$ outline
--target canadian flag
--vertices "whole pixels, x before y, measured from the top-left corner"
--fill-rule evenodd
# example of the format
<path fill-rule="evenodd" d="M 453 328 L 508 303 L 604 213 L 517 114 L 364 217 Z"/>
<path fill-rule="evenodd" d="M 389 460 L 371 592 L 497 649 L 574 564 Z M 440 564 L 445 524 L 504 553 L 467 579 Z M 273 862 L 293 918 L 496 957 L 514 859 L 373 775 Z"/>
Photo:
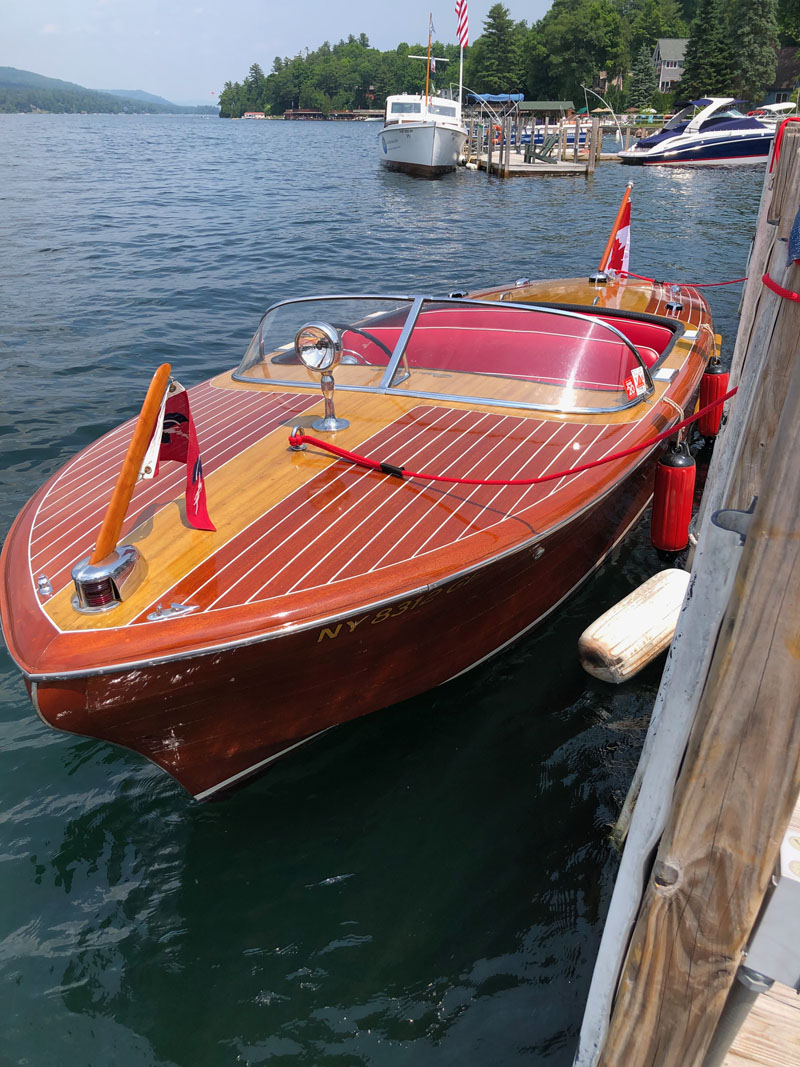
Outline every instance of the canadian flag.
<path fill-rule="evenodd" d="M 611 274 L 626 274 L 629 269 L 630 245 L 630 216 L 631 212 L 630 197 L 632 183 L 628 183 L 603 256 L 600 264 L 599 271 Z"/>
<path fill-rule="evenodd" d="M 618 222 L 611 251 L 606 269 L 608 273 L 618 274 L 627 272 L 629 268 L 630 242 L 630 217 L 631 207 L 629 198 L 624 206 L 622 216 Z"/>
<path fill-rule="evenodd" d="M 187 521 L 195 529 L 210 531 L 216 530 L 208 515 L 204 480 L 196 430 L 190 409 L 187 390 L 174 380 L 167 389 L 150 443 L 139 473 L 139 478 L 153 478 L 157 475 L 160 461 L 173 460 L 186 464 L 186 476 L 185 499 Z"/>

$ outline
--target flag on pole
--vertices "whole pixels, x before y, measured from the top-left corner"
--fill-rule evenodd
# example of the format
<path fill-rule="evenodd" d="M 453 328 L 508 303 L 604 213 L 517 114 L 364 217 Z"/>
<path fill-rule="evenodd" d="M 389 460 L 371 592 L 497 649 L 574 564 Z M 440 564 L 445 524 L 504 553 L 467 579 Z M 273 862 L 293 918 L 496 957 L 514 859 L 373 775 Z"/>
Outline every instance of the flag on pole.
<path fill-rule="evenodd" d="M 455 8 L 455 12 L 457 16 L 457 37 L 462 49 L 467 47 L 469 31 L 468 22 L 468 9 L 467 0 L 456 0 Z"/>
<path fill-rule="evenodd" d="M 188 394 L 183 386 L 173 381 L 167 391 L 148 451 L 140 471 L 140 478 L 154 478 L 158 472 L 158 465 L 161 461 L 172 460 L 186 464 L 187 471 L 185 493 L 186 517 L 192 527 L 199 530 L 216 531 L 207 511 L 205 487 L 196 431 L 189 404 Z"/>
<path fill-rule="evenodd" d="M 621 218 L 618 223 L 613 245 L 607 266 L 607 271 L 614 274 L 627 273 L 629 267 L 630 247 L 630 218 L 631 210 L 630 199 L 625 205 Z"/>
<path fill-rule="evenodd" d="M 600 272 L 606 271 L 610 274 L 628 273 L 630 252 L 630 219 L 631 215 L 630 198 L 632 181 L 627 186 L 599 267 Z"/>

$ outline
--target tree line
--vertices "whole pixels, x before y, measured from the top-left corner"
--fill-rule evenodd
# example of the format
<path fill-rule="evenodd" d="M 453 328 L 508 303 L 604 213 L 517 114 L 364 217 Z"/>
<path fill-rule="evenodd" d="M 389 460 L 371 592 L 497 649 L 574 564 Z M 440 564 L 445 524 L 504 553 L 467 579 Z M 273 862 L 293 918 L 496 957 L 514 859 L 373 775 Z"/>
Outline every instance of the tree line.
<path fill-rule="evenodd" d="M 775 75 L 777 45 L 800 45 L 800 0 L 553 0 L 550 10 L 534 24 L 513 20 L 501 2 L 491 7 L 479 37 L 465 50 L 464 85 L 478 93 L 521 92 L 529 99 L 583 101 L 583 85 L 591 87 L 602 72 L 610 88 L 605 95 L 613 108 L 655 106 L 658 111 L 670 109 L 680 99 L 704 95 L 734 95 L 759 104 Z M 390 52 L 372 48 L 365 33 L 288 58 L 275 57 L 269 75 L 255 62 L 242 82 L 227 81 L 219 97 L 220 117 L 236 118 L 251 110 L 279 116 L 289 108 L 308 108 L 323 111 L 383 107 L 387 95 L 418 92 L 425 84 L 425 66 L 408 54 L 424 55 L 428 43 L 401 43 Z M 683 79 L 673 94 L 658 94 L 652 59 L 657 38 L 688 38 Z M 441 89 L 458 82 L 459 46 L 435 41 L 431 52 L 450 61 L 436 70 L 435 83 Z"/>

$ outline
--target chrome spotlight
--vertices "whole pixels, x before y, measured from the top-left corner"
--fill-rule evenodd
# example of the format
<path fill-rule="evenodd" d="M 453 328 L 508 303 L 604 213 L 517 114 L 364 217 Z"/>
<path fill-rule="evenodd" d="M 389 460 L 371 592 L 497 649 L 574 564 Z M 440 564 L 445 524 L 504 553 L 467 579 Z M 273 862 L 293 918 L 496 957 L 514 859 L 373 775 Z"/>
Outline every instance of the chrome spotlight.
<path fill-rule="evenodd" d="M 316 419 L 312 424 L 312 428 L 319 432 L 333 432 L 346 428 L 350 423 L 346 420 L 337 418 L 334 409 L 334 380 L 330 370 L 340 362 L 342 355 L 342 345 L 340 337 L 335 328 L 323 322 L 312 322 L 301 327 L 295 338 L 295 350 L 300 360 L 307 369 L 321 374 L 321 385 L 324 401 L 324 417 Z"/>

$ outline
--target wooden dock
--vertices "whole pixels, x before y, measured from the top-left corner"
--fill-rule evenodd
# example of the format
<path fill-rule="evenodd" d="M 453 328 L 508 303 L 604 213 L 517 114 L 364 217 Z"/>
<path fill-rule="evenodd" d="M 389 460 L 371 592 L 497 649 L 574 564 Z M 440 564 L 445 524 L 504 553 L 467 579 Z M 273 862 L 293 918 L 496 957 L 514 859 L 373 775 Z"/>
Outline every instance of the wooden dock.
<path fill-rule="evenodd" d="M 589 164 L 585 161 L 573 162 L 569 161 L 546 163 L 539 161 L 525 163 L 522 153 L 517 154 L 512 152 L 508 167 L 503 169 L 502 177 L 541 177 L 587 175 L 589 171 Z M 604 163 L 622 163 L 617 153 L 603 153 L 598 160 Z M 482 154 L 477 161 L 478 169 L 486 171 L 488 162 L 485 154 Z M 495 163 L 492 167 L 492 173 L 498 173 Z"/>
<path fill-rule="evenodd" d="M 800 204 L 800 123 L 786 125 L 779 157 L 766 173 L 731 371 L 731 384 L 738 386 L 716 445 L 705 488 L 691 577 L 632 789 L 616 835 L 626 842 L 591 983 L 575 1067 L 743 1067 L 800 1065 L 800 1001 L 793 991 L 770 982 L 779 978 L 800 986 L 800 908 L 782 909 L 797 894 L 799 878 L 793 868 L 776 881 L 776 866 L 800 793 L 800 405 L 800 264 L 787 261 L 786 242 Z M 752 1009 L 738 1033 L 745 1007 Z"/>
<path fill-rule="evenodd" d="M 735 1038 L 723 1061 L 723 1067 L 798 1067 L 800 1063 L 800 997 L 794 989 L 776 982 L 771 989 L 758 997 Z M 800 801 L 799 797 L 790 825 L 790 830 L 800 836 Z"/>
<path fill-rule="evenodd" d="M 552 148 L 549 160 L 529 159 L 529 145 L 521 143 L 521 126 L 515 125 L 512 116 L 506 116 L 502 124 L 487 129 L 484 125 L 472 122 L 468 125 L 469 133 L 465 149 L 467 161 L 489 174 L 504 178 L 517 177 L 590 176 L 601 162 L 621 163 L 618 153 L 602 153 L 603 131 L 597 119 L 593 120 L 591 129 L 583 131 L 584 145 L 580 145 L 581 129 L 577 122 L 574 128 L 562 125 L 551 136 L 559 138 Z M 567 134 L 572 129 L 573 143 L 569 145 Z"/>
<path fill-rule="evenodd" d="M 794 990 L 776 983 L 772 988 L 758 999 L 724 1060 L 724 1067 L 796 1067 L 800 1062 L 800 998 Z"/>

